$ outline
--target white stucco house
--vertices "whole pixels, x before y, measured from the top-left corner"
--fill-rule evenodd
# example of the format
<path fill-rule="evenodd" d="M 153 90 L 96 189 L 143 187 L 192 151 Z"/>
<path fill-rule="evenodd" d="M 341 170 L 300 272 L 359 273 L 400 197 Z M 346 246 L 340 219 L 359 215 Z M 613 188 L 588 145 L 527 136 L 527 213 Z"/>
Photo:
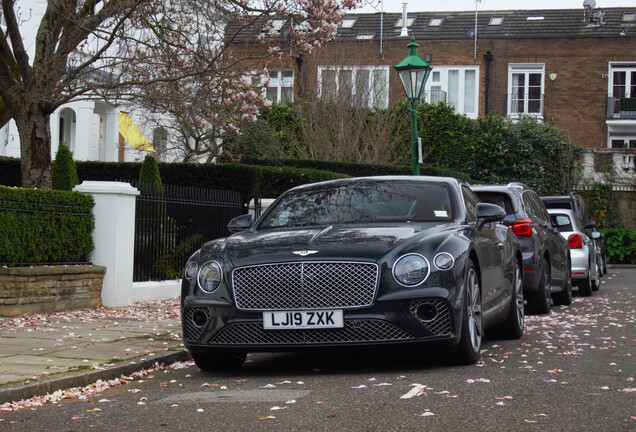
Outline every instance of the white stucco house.
<path fill-rule="evenodd" d="M 114 161 L 142 161 L 148 151 L 155 153 L 151 143 L 143 147 L 128 140 L 120 133 L 120 116 L 126 112 L 150 143 L 153 136 L 153 130 L 147 130 L 146 114 L 132 109 L 124 105 L 111 105 L 96 99 L 73 101 L 58 108 L 51 116 L 51 143 L 52 159 L 61 143 L 66 144 L 72 152 L 75 160 Z M 21 30 L 25 46 L 30 58 L 34 57 L 34 42 L 37 31 L 47 6 L 47 0 L 30 0 L 20 4 L 19 14 L 22 21 Z M 20 140 L 15 122 L 12 120 L 0 129 L 0 156 L 20 157 Z M 0 15 L 0 26 L 5 26 L 4 16 Z"/>

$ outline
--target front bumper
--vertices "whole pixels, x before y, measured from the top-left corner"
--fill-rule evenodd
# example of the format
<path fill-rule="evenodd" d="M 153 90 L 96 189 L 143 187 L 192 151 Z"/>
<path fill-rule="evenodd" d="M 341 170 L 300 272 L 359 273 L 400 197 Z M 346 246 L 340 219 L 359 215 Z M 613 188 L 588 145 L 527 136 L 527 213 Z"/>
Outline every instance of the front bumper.
<path fill-rule="evenodd" d="M 347 346 L 372 346 L 390 344 L 443 341 L 453 343 L 457 342 L 458 327 L 461 317 L 458 308 L 454 307 L 446 298 L 421 298 L 417 299 L 389 301 L 377 303 L 368 308 L 344 311 L 344 328 L 267 330 L 263 329 L 262 312 L 245 312 L 229 306 L 223 307 L 207 305 L 201 301 L 189 302 L 182 308 L 182 322 L 185 346 L 192 350 L 208 348 L 247 351 L 289 351 L 314 347 Z"/>

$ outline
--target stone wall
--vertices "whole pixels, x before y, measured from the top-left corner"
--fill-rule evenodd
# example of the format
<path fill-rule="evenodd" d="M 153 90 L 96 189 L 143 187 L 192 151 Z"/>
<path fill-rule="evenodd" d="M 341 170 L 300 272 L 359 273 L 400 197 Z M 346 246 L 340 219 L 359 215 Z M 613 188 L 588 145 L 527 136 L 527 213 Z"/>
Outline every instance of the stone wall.
<path fill-rule="evenodd" d="M 9 316 L 31 313 L 42 313 L 84 308 L 96 308 L 102 305 L 101 298 L 102 284 L 106 270 L 104 266 L 88 265 L 57 265 L 55 266 L 9 267 L 0 267 L 0 315 Z"/>

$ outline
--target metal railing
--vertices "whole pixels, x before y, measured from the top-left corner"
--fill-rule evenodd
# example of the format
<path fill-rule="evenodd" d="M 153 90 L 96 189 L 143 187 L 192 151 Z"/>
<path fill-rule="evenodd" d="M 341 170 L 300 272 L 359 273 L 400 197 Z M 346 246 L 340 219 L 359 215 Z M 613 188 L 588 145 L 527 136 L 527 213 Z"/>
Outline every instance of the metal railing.
<path fill-rule="evenodd" d="M 507 108 L 507 115 L 511 117 L 517 117 L 522 115 L 526 115 L 538 117 L 544 117 L 544 95 L 542 94 L 535 98 L 521 97 L 517 94 L 506 94 L 504 104 Z"/>
<path fill-rule="evenodd" d="M 216 190 L 176 185 L 140 185 L 139 189 L 141 193 L 136 200 L 133 281 L 155 281 L 179 278 L 189 257 L 207 241 L 229 235 L 227 224 L 234 217 L 249 212 L 241 194 L 237 192 Z"/>
<path fill-rule="evenodd" d="M 606 114 L 607 119 L 636 119 L 636 97 L 626 98 L 619 98 L 611 96 L 608 96 L 606 105 L 607 109 Z"/>
<path fill-rule="evenodd" d="M 422 98 L 426 103 L 432 104 L 436 104 L 440 101 L 446 102 L 447 98 L 447 94 L 445 91 L 441 90 L 429 90 L 424 92 L 424 94 Z"/>

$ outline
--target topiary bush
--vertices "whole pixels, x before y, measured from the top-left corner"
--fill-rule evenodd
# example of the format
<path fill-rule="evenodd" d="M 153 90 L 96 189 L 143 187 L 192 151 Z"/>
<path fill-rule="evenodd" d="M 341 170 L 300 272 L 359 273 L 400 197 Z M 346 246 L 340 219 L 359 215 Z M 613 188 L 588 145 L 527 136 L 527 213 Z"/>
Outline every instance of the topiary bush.
<path fill-rule="evenodd" d="M 139 175 L 138 186 L 146 185 L 150 185 L 161 186 L 162 182 L 160 173 L 157 161 L 152 155 L 148 154 L 145 158 L 141 166 Z"/>
<path fill-rule="evenodd" d="M 52 190 L 60 190 L 71 191 L 79 182 L 78 176 L 72 154 L 66 145 L 60 144 L 56 153 L 56 155 L 52 165 Z"/>

